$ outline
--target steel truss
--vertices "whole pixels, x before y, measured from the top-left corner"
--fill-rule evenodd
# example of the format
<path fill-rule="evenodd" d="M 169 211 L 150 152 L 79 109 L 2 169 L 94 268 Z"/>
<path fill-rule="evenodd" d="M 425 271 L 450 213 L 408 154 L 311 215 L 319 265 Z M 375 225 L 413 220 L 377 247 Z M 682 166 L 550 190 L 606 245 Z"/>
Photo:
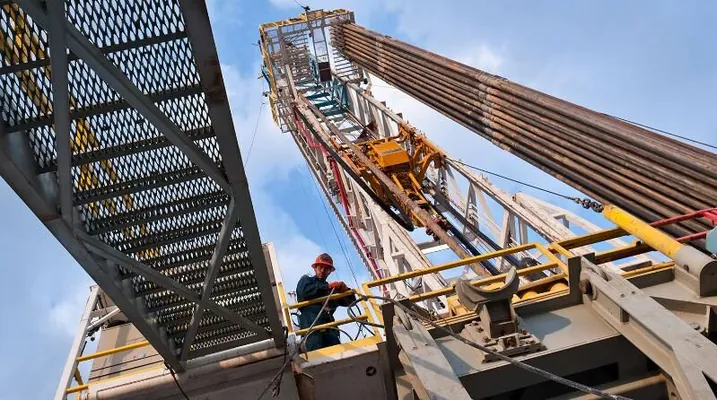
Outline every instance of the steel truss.
<path fill-rule="evenodd" d="M 263 73 L 270 86 L 269 96 L 275 120 L 282 130 L 291 134 L 310 170 L 372 277 L 376 279 L 432 266 L 425 254 L 447 248 L 443 242 L 418 243 L 390 213 L 395 214 L 377 202 L 364 182 L 348 170 L 328 143 L 339 143 L 344 147 L 358 140 L 369 126 L 373 139 L 386 138 L 396 135 L 401 125 L 406 123 L 401 116 L 373 97 L 370 90 L 370 78 L 363 70 L 344 59 L 330 44 L 326 47 L 324 31 L 334 24 L 353 20 L 353 14 L 342 10 L 327 12 L 317 10 L 294 19 L 260 26 L 260 47 L 264 58 Z M 519 195 L 512 196 L 492 184 L 486 177 L 475 174 L 448 158 L 438 165 L 432 163 L 423 183 L 433 204 L 477 249 L 486 252 L 534 241 L 528 238 L 530 230 L 549 243 L 575 236 L 570 229 L 541 207 L 519 201 Z M 448 281 L 437 273 L 415 281 L 400 281 L 383 288 L 389 295 L 406 297 L 447 286 Z M 331 59 L 332 75 L 326 80 L 317 70 L 318 60 Z M 496 220 L 491 211 L 490 200 L 504 210 L 502 221 Z M 499 261 L 503 269 L 517 262 L 517 257 Z M 429 306 L 438 312 L 442 311 L 444 302 L 440 299 Z M 589 246 L 575 251 L 586 254 L 595 251 Z M 464 275 L 474 277 L 473 271 L 466 267 Z M 350 142 L 343 141 L 337 134 L 345 136 Z M 526 252 L 521 257 L 532 256 Z"/>
<path fill-rule="evenodd" d="M 94 0 L 51 1 L 23 0 L 0 3 L 0 82 L 2 89 L 0 135 L 0 174 L 173 369 L 181 371 L 187 359 L 274 337 L 277 347 L 284 342 L 277 306 L 278 300 L 264 257 L 205 4 L 200 0 L 103 2 Z"/>

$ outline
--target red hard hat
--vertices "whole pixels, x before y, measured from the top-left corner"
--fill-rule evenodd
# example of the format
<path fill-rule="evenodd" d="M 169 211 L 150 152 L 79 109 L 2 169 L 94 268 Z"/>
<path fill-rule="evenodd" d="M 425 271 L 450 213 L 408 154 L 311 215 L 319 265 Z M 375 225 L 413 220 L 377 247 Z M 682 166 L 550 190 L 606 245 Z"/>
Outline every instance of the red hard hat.
<path fill-rule="evenodd" d="M 328 266 L 330 267 L 332 272 L 336 270 L 333 264 L 333 260 L 331 256 L 327 253 L 323 253 L 316 257 L 314 264 L 313 262 L 312 267 L 315 267 L 321 265 Z"/>

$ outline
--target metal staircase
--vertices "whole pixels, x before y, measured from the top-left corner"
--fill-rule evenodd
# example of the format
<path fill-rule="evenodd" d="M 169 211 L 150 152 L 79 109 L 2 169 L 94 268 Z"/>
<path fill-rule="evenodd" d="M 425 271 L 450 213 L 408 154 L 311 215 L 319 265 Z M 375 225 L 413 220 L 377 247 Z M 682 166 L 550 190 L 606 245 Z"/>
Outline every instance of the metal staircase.
<path fill-rule="evenodd" d="M 33 0 L 0 3 L 0 160 L 0 173 L 167 362 L 179 371 L 188 359 L 272 337 L 283 344 L 275 297 L 260 242 L 204 1 L 121 1 L 77 0 L 43 3 Z"/>

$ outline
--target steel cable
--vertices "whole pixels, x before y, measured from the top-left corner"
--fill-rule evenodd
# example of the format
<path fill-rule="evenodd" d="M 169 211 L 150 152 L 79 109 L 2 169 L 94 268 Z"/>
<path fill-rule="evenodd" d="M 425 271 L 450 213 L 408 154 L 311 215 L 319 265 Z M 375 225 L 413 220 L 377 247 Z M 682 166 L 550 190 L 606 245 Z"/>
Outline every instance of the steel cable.
<path fill-rule="evenodd" d="M 505 150 L 509 151 L 589 196 L 605 203 L 615 204 L 647 220 L 656 220 L 713 206 L 708 200 L 717 198 L 717 156 L 709 152 L 536 91 L 365 29 L 353 24 L 343 24 L 332 29 L 335 46 L 348 58 L 390 84 L 454 120 Z M 692 221 L 669 228 L 671 234 L 681 236 L 706 229 L 706 221 Z"/>
<path fill-rule="evenodd" d="M 605 399 L 622 400 L 631 400 L 623 396 L 611 394 L 600 390 L 562 377 L 545 370 L 535 367 L 495 351 L 486 346 L 469 340 L 455 333 L 451 330 L 434 322 L 396 300 L 380 296 L 357 294 L 361 301 L 372 299 L 380 300 L 391 303 L 405 312 L 420 320 L 425 322 L 434 328 L 469 346 L 491 355 L 501 360 L 509 363 L 519 368 L 572 388 L 586 393 L 595 395 Z"/>
<path fill-rule="evenodd" d="M 317 315 L 310 325 L 307 329 L 307 333 L 302 338 L 287 358 L 279 369 L 276 374 L 265 388 L 260 394 L 257 400 L 261 400 L 268 390 L 279 380 L 281 375 L 283 374 L 284 370 L 293 359 L 293 358 L 300 350 L 307 337 L 310 335 L 314 327 L 318 321 L 320 317 L 325 311 L 331 297 L 334 293 L 335 289 L 331 289 Z"/>

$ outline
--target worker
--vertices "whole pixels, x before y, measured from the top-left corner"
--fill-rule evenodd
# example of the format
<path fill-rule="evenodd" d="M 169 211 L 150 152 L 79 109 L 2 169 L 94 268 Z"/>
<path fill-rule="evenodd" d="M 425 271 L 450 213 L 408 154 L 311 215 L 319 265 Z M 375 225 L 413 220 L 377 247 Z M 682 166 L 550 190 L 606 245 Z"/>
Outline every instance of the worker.
<path fill-rule="evenodd" d="M 327 278 L 335 269 L 331 255 L 324 253 L 318 256 L 312 266 L 315 276 L 303 275 L 299 281 L 296 290 L 298 302 L 306 301 L 326 296 L 334 289 L 334 294 L 346 292 L 350 290 L 344 282 L 337 281 L 328 283 Z M 333 313 L 338 306 L 347 307 L 357 299 L 354 294 L 335 300 L 330 300 L 321 315 L 316 319 L 323 306 L 322 302 L 299 308 L 299 325 L 301 329 L 308 329 L 316 318 L 314 326 L 334 322 Z M 304 341 L 306 352 L 334 345 L 340 344 L 339 330 L 335 328 L 313 331 Z"/>

